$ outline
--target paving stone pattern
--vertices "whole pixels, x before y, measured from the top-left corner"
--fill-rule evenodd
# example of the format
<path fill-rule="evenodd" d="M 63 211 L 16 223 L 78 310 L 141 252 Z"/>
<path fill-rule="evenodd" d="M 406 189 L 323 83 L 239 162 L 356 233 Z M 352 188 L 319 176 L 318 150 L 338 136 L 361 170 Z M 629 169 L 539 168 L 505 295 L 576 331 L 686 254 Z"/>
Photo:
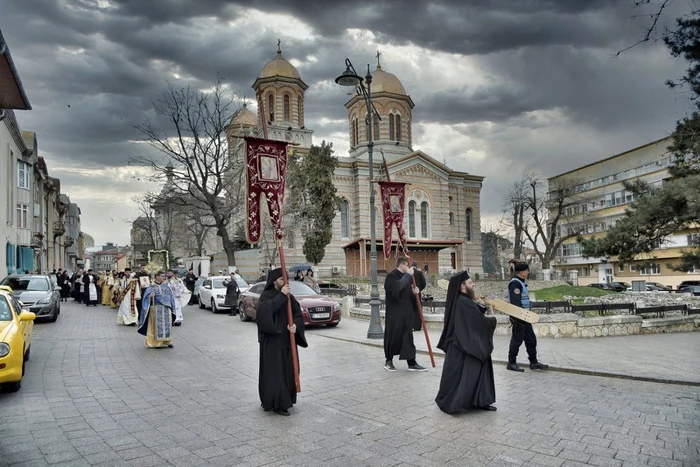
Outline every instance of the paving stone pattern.
<path fill-rule="evenodd" d="M 342 336 L 344 322 L 336 329 L 322 329 L 309 333 L 309 348 L 300 351 L 302 392 L 290 418 L 261 411 L 257 391 L 258 349 L 255 324 L 189 307 L 185 311 L 185 325 L 175 329 L 174 349 L 147 349 L 134 328 L 115 325 L 115 312 L 102 307 L 90 308 L 65 303 L 58 323 L 36 324 L 32 355 L 20 393 L 0 393 L 0 466 L 90 465 L 177 466 L 217 465 L 226 466 L 533 466 L 619 465 L 694 466 L 700 464 L 700 410 L 697 388 L 552 372 L 511 373 L 498 364 L 495 368 L 498 412 L 473 411 L 454 417 L 441 413 L 434 403 L 441 367 L 422 373 L 408 373 L 403 362 L 397 362 L 398 372 L 389 374 L 382 367 L 382 351 L 377 348 L 325 337 Z"/>

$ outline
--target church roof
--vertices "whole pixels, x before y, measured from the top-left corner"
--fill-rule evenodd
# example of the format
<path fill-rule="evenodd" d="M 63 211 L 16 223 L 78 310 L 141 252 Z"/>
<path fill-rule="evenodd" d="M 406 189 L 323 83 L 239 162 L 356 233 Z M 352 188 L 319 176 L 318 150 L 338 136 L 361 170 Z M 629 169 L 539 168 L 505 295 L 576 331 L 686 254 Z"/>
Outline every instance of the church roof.
<path fill-rule="evenodd" d="M 298 70 L 288 61 L 282 56 L 281 50 L 278 44 L 277 56 L 265 65 L 259 77 L 259 78 L 282 77 L 297 79 L 301 79 Z"/>
<path fill-rule="evenodd" d="M 393 74 L 382 70 L 379 63 L 376 70 L 372 74 L 371 91 L 374 93 L 385 92 L 403 95 L 407 94 L 400 80 Z"/>
<path fill-rule="evenodd" d="M 257 126 L 258 122 L 256 114 L 247 108 L 247 104 L 245 102 L 242 107 L 235 112 L 231 120 L 231 124 L 235 124 L 250 125 Z"/>

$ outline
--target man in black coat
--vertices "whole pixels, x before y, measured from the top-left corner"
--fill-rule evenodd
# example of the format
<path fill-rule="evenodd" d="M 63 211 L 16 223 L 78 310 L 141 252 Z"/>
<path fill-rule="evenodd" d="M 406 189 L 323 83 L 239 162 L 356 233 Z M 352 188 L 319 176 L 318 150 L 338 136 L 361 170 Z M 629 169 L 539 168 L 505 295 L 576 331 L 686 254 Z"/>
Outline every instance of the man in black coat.
<path fill-rule="evenodd" d="M 194 269 L 190 268 L 187 273 L 183 281 L 184 285 L 191 294 L 188 304 L 193 304 L 195 299 L 194 290 L 195 284 L 198 278 L 193 274 L 193 270 Z"/>
<path fill-rule="evenodd" d="M 425 276 L 418 266 L 418 261 L 412 261 L 412 267 L 414 271 L 414 277 L 416 285 L 419 291 L 418 298 L 421 299 L 421 292 L 426 288 L 427 282 Z M 412 302 L 414 311 L 413 328 L 414 331 L 420 331 L 422 328 L 422 324 L 418 307 L 417 301 L 413 298 Z"/>
<path fill-rule="evenodd" d="M 260 345 L 259 394 L 262 408 L 266 411 L 272 410 L 279 415 L 290 416 L 288 410 L 296 401 L 296 391 L 291 346 L 290 331 L 295 334 L 296 345 L 304 348 L 308 347 L 304 334 L 304 322 L 300 305 L 290 292 L 289 286 L 284 283 L 281 269 L 277 268 L 269 272 L 265 288 L 258 301 L 257 312 L 258 340 Z M 291 301 L 294 324 L 290 327 L 287 320 L 287 301 Z"/>
<path fill-rule="evenodd" d="M 409 371 L 426 371 L 427 369 L 415 362 L 416 350 L 413 340 L 413 301 L 414 303 L 412 280 L 414 269 L 409 267 L 407 257 L 398 257 L 395 270 L 387 274 L 384 285 L 386 297 L 385 326 L 384 338 L 385 362 L 384 368 L 389 371 L 396 371 L 393 362 L 393 357 L 398 354 L 400 360 L 407 360 Z"/>
<path fill-rule="evenodd" d="M 223 281 L 223 284 L 226 288 L 226 292 L 224 304 L 225 306 L 230 308 L 229 316 L 233 316 L 237 313 L 238 297 L 240 291 L 239 287 L 234 275 L 229 279 Z"/>

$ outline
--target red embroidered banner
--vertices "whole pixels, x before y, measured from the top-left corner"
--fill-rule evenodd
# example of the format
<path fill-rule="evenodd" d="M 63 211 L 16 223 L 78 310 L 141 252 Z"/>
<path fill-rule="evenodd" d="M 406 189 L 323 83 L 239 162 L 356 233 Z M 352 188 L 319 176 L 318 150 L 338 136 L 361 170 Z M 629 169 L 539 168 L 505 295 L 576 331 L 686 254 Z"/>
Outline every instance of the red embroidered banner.
<path fill-rule="evenodd" d="M 404 254 L 408 256 L 408 250 L 405 230 L 403 228 L 405 193 L 405 183 L 383 181 L 379 181 L 383 211 L 384 225 L 384 256 L 388 259 L 391 254 L 392 245 L 393 225 L 396 225 L 399 237 L 397 247 L 397 253 L 400 247 Z"/>
<path fill-rule="evenodd" d="M 275 141 L 250 137 L 246 137 L 246 177 L 247 187 L 246 210 L 246 233 L 248 242 L 253 243 L 259 242 L 261 233 L 261 200 L 265 198 L 275 232 L 275 237 L 280 240 L 283 236 L 281 231 L 282 215 L 282 206 L 284 195 L 287 161 L 287 143 L 282 141 Z"/>

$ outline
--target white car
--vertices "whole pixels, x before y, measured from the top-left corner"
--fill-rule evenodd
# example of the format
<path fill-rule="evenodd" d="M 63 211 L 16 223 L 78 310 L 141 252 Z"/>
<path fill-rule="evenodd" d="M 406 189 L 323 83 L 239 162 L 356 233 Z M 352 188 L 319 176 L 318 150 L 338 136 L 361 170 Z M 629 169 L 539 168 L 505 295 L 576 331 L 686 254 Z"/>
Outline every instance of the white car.
<path fill-rule="evenodd" d="M 223 283 L 231 280 L 231 276 L 215 276 L 206 278 L 199 288 L 199 308 L 202 309 L 209 307 L 215 313 L 222 311 L 229 311 L 231 308 L 224 305 L 226 294 L 226 287 Z M 248 290 L 249 285 L 241 276 L 236 274 L 234 277 L 239 287 L 239 295 Z"/>

